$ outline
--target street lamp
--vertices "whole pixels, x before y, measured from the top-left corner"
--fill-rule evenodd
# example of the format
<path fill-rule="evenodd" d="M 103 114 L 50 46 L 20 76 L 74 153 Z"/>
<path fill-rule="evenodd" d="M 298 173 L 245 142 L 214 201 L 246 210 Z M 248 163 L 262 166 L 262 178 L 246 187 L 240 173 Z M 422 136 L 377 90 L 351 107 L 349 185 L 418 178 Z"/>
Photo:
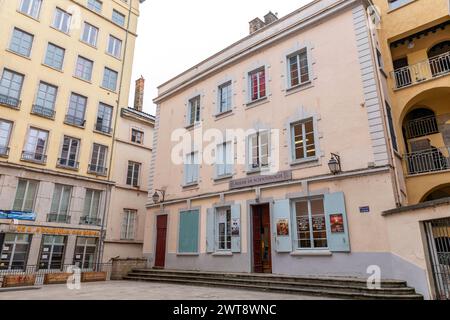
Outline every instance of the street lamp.
<path fill-rule="evenodd" d="M 335 175 L 341 172 L 341 163 L 340 156 L 336 154 L 332 153 L 331 154 L 331 158 L 328 163 L 329 168 L 332 174 Z"/>
<path fill-rule="evenodd" d="M 152 197 L 153 201 L 155 204 L 160 202 L 160 198 L 162 198 L 162 202 L 164 202 L 165 195 L 165 191 L 163 190 L 155 189 L 155 192 Z"/>

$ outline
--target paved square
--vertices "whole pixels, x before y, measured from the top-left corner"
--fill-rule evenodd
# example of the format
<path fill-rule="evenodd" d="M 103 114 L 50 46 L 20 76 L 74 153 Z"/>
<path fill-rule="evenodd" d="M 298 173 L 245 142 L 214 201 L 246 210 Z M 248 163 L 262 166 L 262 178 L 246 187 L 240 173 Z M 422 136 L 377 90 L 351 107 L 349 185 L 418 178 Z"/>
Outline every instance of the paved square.
<path fill-rule="evenodd" d="M 43 289 L 22 291 L 0 292 L 0 300 L 318 300 L 327 299 L 320 297 L 295 295 L 266 292 L 240 290 L 223 288 L 178 285 L 162 283 L 123 281 L 107 281 L 109 282 L 89 283 L 81 283 L 81 290 L 69 290 L 66 285 L 48 285 L 41 287 Z"/>

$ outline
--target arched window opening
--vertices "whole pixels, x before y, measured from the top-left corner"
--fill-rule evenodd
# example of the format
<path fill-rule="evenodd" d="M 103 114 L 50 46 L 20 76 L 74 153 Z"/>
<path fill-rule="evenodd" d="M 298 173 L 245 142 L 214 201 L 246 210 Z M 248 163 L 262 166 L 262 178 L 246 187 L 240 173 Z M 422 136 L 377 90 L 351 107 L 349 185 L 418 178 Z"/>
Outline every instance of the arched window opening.
<path fill-rule="evenodd" d="M 411 139 L 419 137 L 425 136 L 439 132 L 435 114 L 432 110 L 425 108 L 417 108 L 408 113 L 405 118 L 403 127 L 404 129 L 406 139 Z"/>
<path fill-rule="evenodd" d="M 428 52 L 428 56 L 431 70 L 433 77 L 436 77 L 450 72 L 450 41 L 446 41 L 439 43 L 431 48 Z"/>
<path fill-rule="evenodd" d="M 430 193 L 425 197 L 423 202 L 425 202 L 442 199 L 446 198 L 450 198 L 450 185 L 449 185 L 442 187 Z"/>

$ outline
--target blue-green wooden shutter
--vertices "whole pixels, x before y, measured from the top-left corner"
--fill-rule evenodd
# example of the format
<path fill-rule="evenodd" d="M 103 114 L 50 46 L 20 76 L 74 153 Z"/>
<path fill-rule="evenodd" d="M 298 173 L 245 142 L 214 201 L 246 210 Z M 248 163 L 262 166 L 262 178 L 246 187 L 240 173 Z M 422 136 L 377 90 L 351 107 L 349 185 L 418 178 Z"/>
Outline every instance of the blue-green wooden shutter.
<path fill-rule="evenodd" d="M 180 212 L 179 233 L 179 242 L 178 249 L 179 253 L 198 253 L 198 247 L 199 215 L 199 210 L 191 210 L 191 211 Z"/>
<path fill-rule="evenodd" d="M 326 194 L 324 197 L 324 205 L 326 222 L 328 245 L 330 251 L 335 252 L 350 252 L 350 247 L 348 227 L 346 210 L 345 206 L 345 202 L 344 193 L 338 192 L 339 193 Z M 332 233 L 330 220 L 330 216 L 336 214 L 342 214 L 343 218 L 343 224 L 344 232 Z"/>
<path fill-rule="evenodd" d="M 233 221 L 237 221 L 239 225 L 239 235 L 231 235 L 231 250 L 233 253 L 237 253 L 241 252 L 241 211 L 240 204 L 236 204 L 231 206 L 231 225 L 233 225 Z"/>
<path fill-rule="evenodd" d="M 277 252 L 292 252 L 292 233 L 293 231 L 291 225 L 291 221 L 290 216 L 291 218 L 290 207 L 290 199 L 280 200 L 274 202 L 273 211 L 273 216 L 274 220 L 273 227 L 275 236 L 276 248 L 275 246 Z M 289 234 L 286 236 L 278 236 L 277 231 L 277 223 L 279 219 L 287 220 L 289 228 Z"/>
<path fill-rule="evenodd" d="M 207 209 L 207 213 L 206 234 L 206 247 L 207 253 L 213 253 L 215 250 L 215 212 L 214 208 L 211 208 Z"/>

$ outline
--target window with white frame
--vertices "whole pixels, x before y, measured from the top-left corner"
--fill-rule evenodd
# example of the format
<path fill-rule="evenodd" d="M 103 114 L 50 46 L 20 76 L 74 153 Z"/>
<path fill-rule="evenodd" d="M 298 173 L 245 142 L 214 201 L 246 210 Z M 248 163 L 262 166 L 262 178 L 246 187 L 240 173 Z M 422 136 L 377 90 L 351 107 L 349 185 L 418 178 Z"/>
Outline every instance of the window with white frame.
<path fill-rule="evenodd" d="M 49 43 L 47 49 L 45 58 L 44 63 L 49 66 L 56 69 L 61 70 L 63 65 L 65 53 L 65 49 L 62 48 L 51 43 Z"/>
<path fill-rule="evenodd" d="M 40 129 L 31 127 L 28 132 L 28 134 L 25 145 L 22 155 L 22 160 L 29 160 L 41 162 L 46 162 L 46 150 L 48 139 L 49 132 L 45 130 Z"/>
<path fill-rule="evenodd" d="M 317 198 L 315 199 L 309 199 L 297 201 L 295 203 L 295 212 L 296 234 L 297 238 L 296 241 L 297 249 L 323 249 L 328 247 L 326 224 L 326 219 L 324 207 L 324 202 L 322 198 Z"/>
<path fill-rule="evenodd" d="M 83 237 L 77 237 L 75 249 L 74 254 L 73 264 L 83 269 L 88 269 L 93 267 L 95 262 L 95 258 L 97 246 L 97 238 Z"/>
<path fill-rule="evenodd" d="M 71 22 L 71 14 L 70 14 L 59 8 L 56 8 L 55 15 L 54 17 L 52 26 L 57 29 L 65 33 L 69 33 Z"/>
<path fill-rule="evenodd" d="M 102 85 L 103 87 L 112 91 L 116 91 L 117 87 L 118 72 L 117 74 L 117 72 L 106 67 L 105 66 L 104 72 Z"/>
<path fill-rule="evenodd" d="M 68 223 L 69 209 L 70 200 L 72 192 L 72 187 L 67 185 L 55 184 L 54 189 L 51 206 L 50 212 L 47 218 L 48 223 L 49 222 Z"/>
<path fill-rule="evenodd" d="M 81 40 L 86 43 L 92 46 L 96 47 L 97 43 L 98 34 L 99 30 L 98 28 L 86 22 L 84 24 L 84 28 L 83 32 L 81 36 Z"/>
<path fill-rule="evenodd" d="M 121 26 L 124 26 L 125 22 L 125 15 L 122 14 L 116 10 L 113 10 L 112 17 L 112 21 L 117 24 Z"/>
<path fill-rule="evenodd" d="M 91 161 L 89 167 L 89 171 L 90 173 L 94 173 L 102 175 L 106 175 L 106 169 L 105 167 L 106 163 L 107 151 L 108 147 L 106 146 L 94 143 L 92 152 Z"/>
<path fill-rule="evenodd" d="M 22 86 L 24 80 L 24 76 L 20 74 L 10 70 L 4 69 L 2 74 L 2 78 L 0 80 L 0 103 L 15 108 L 19 107 L 20 101 L 19 99 L 21 94 Z"/>
<path fill-rule="evenodd" d="M 217 242 L 216 249 L 219 251 L 231 251 L 231 208 L 227 207 L 223 207 L 225 208 L 220 208 L 216 209 L 216 222 L 215 226 L 216 230 L 215 235 L 216 233 L 216 244 Z"/>
<path fill-rule="evenodd" d="M 193 152 L 188 154 L 187 153 L 184 168 L 184 181 L 185 185 L 195 184 L 198 183 L 199 169 L 198 156 L 198 152 Z"/>
<path fill-rule="evenodd" d="M 266 88 L 266 74 L 265 67 L 262 67 L 249 73 L 249 77 L 250 97 L 250 102 L 255 101 L 266 97 L 267 93 Z"/>
<path fill-rule="evenodd" d="M 71 94 L 68 111 L 66 117 L 65 122 L 72 125 L 79 126 L 84 126 L 85 122 L 85 113 L 87 102 L 87 98 L 78 94 L 74 93 L 71 93 Z"/>
<path fill-rule="evenodd" d="M 12 210 L 15 211 L 28 212 L 32 212 L 34 208 L 35 200 L 38 188 L 39 182 L 31 180 L 19 179 L 17 188 L 14 202 Z"/>
<path fill-rule="evenodd" d="M 99 225 L 101 221 L 99 218 L 100 209 L 101 191 L 99 190 L 87 189 L 86 192 L 83 211 L 83 215 L 80 222 L 83 224 L 94 225 Z"/>
<path fill-rule="evenodd" d="M 58 165 L 70 168 L 78 169 L 78 154 L 80 146 L 80 140 L 78 139 L 67 136 L 64 136 L 63 143 L 61 151 L 61 156 L 59 160 L 58 158 Z"/>
<path fill-rule="evenodd" d="M 38 19 L 42 2 L 42 0 L 21 0 L 19 11 L 25 14 L 34 18 L 34 19 Z"/>
<path fill-rule="evenodd" d="M 14 28 L 11 40 L 9 47 L 10 50 L 20 55 L 28 57 L 30 56 L 33 41 L 34 37 L 33 35 L 20 29 L 16 28 Z"/>
<path fill-rule="evenodd" d="M 53 117 L 54 115 L 55 106 L 57 91 L 57 87 L 41 81 L 39 85 L 35 103 L 33 107 L 33 113 L 39 114 L 48 117 Z"/>
<path fill-rule="evenodd" d="M 250 171 L 256 170 L 260 170 L 269 167 L 269 131 L 259 131 L 253 134 L 248 137 L 248 147 L 249 161 L 248 165 Z"/>
<path fill-rule="evenodd" d="M 12 122 L 2 119 L 0 119 L 0 156 L 6 156 L 8 155 L 9 147 L 8 148 L 11 134 L 12 126 Z"/>
<path fill-rule="evenodd" d="M 87 81 L 91 81 L 93 68 L 93 61 L 92 61 L 81 56 L 78 56 L 75 71 L 75 76 L 82 79 Z"/>
<path fill-rule="evenodd" d="M 200 104 L 201 100 L 200 96 L 196 96 L 188 101 L 188 125 L 193 125 L 198 122 L 200 121 Z"/>
<path fill-rule="evenodd" d="M 142 144 L 143 144 L 144 136 L 144 132 L 141 131 L 136 129 L 132 129 L 131 137 L 131 141 L 135 143 Z"/>
<path fill-rule="evenodd" d="M 130 161 L 128 162 L 127 179 L 126 184 L 131 186 L 138 187 L 139 185 L 139 179 L 141 164 L 136 162 Z"/>
<path fill-rule="evenodd" d="M 134 240 L 135 238 L 135 229 L 137 214 L 137 210 L 125 209 L 124 208 L 121 230 L 121 240 Z"/>
<path fill-rule="evenodd" d="M 292 88 L 309 82 L 310 80 L 308 60 L 308 52 L 306 47 L 298 52 L 287 57 L 288 63 L 288 73 L 289 87 Z"/>
<path fill-rule="evenodd" d="M 111 35 L 110 34 L 107 49 L 107 53 L 114 56 L 114 57 L 119 58 L 121 57 L 122 47 L 122 41 L 119 39 Z"/>
<path fill-rule="evenodd" d="M 113 107 L 105 104 L 103 103 L 99 103 L 99 104 L 95 129 L 97 131 L 105 133 L 110 134 L 112 130 L 111 126 L 112 118 Z"/>
<path fill-rule="evenodd" d="M 227 112 L 227 111 L 231 110 L 232 104 L 232 82 L 230 81 L 219 86 L 218 95 L 219 95 L 218 100 L 219 104 L 219 108 L 218 112 L 221 113 Z"/>
<path fill-rule="evenodd" d="M 3 245 L 0 249 L 0 270 L 24 270 L 27 262 L 32 235 L 28 234 L 6 233 L 4 238 Z"/>
<path fill-rule="evenodd" d="M 102 9 L 102 2 L 98 0 L 88 0 L 87 5 L 89 9 L 94 11 L 98 13 L 101 13 Z"/>
<path fill-rule="evenodd" d="M 229 176 L 233 174 L 233 145 L 231 141 L 228 141 L 217 145 L 216 152 L 216 160 L 215 164 L 216 170 L 216 174 L 217 178 L 225 177 Z"/>
<path fill-rule="evenodd" d="M 293 154 L 292 156 L 294 161 L 308 159 L 316 157 L 317 152 L 316 147 L 315 141 L 314 122 L 313 117 L 308 119 L 304 120 L 291 124 L 291 134 L 292 148 Z"/>

